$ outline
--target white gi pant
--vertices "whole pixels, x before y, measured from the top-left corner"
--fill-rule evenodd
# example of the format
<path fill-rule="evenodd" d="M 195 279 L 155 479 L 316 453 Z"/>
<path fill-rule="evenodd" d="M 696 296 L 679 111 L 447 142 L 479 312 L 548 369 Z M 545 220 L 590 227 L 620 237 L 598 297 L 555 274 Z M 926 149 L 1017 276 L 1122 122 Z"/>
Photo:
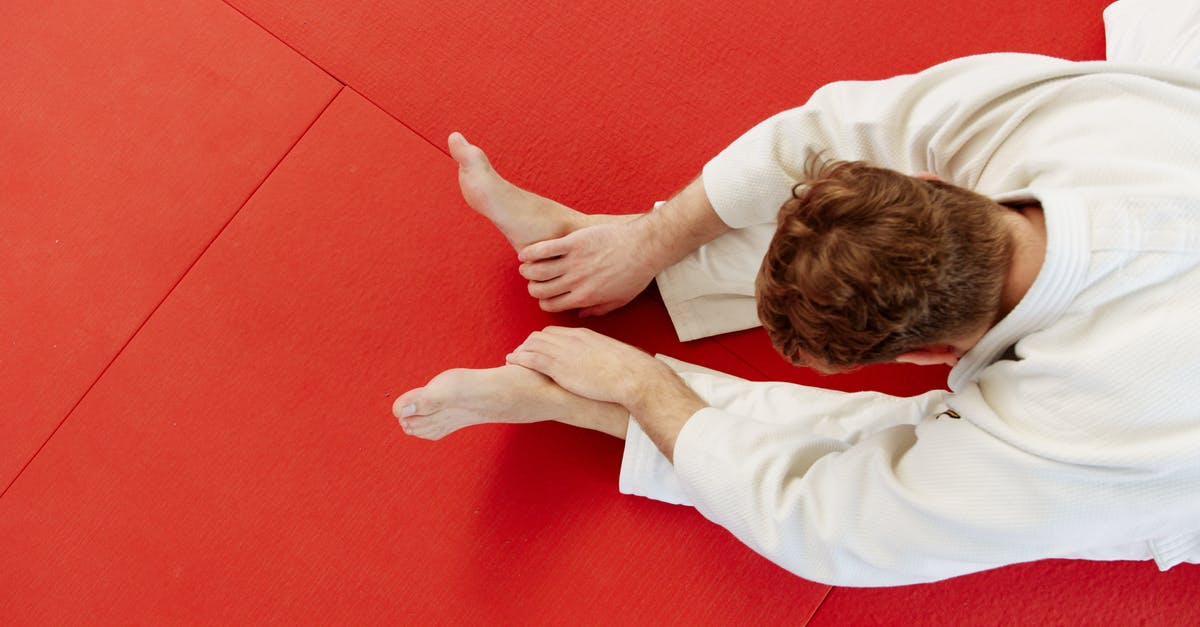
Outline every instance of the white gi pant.
<path fill-rule="evenodd" d="M 740 228 L 721 236 L 661 273 L 656 282 L 681 342 L 759 326 L 754 295 L 754 281 L 776 226 L 773 222 Z M 898 425 L 868 418 L 847 417 L 847 424 L 833 425 L 820 407 L 824 391 L 785 383 L 755 383 L 661 356 L 711 406 L 761 421 L 786 425 L 796 430 L 838 440 L 849 446 L 867 436 Z M 1200 68 L 1200 3 L 1193 0 L 1119 0 L 1104 10 L 1107 60 L 1138 64 L 1169 65 Z M 622 470 L 622 491 L 673 503 L 690 504 L 689 498 L 679 489 L 669 465 L 654 463 L 651 468 L 627 447 Z M 1070 557 L 1113 560 L 1150 558 L 1143 541 Z M 649 440 L 632 420 L 628 438 L 640 440 L 642 459 Z M 829 392 L 831 402 L 838 395 L 837 403 L 846 403 L 841 393 Z M 627 476 L 641 475 L 636 486 L 627 482 Z M 864 404 L 869 404 L 874 393 L 862 393 Z M 647 482 L 646 473 L 657 476 Z"/>

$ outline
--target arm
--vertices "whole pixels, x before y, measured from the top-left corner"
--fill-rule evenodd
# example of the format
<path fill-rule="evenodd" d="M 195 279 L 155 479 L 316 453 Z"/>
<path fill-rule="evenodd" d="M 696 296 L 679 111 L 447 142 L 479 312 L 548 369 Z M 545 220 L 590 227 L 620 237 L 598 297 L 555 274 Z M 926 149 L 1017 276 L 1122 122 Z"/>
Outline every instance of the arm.
<path fill-rule="evenodd" d="M 936 407 L 915 425 L 902 424 L 872 434 L 851 445 L 710 407 L 697 412 L 682 430 L 676 442 L 674 465 L 681 491 L 705 517 L 722 526 L 760 554 L 799 576 L 828 584 L 851 586 L 888 586 L 933 581 L 1021 562 L 1091 553 L 1144 541 L 1169 533 L 1164 523 L 1186 507 L 1174 492 L 1182 487 L 1161 475 L 1111 462 L 1107 450 L 1097 450 L 1086 460 L 1078 458 L 1077 442 L 1042 441 L 1028 433 L 999 435 L 993 431 L 995 415 L 975 389 L 949 400 L 961 419 L 935 418 Z M 879 406 L 877 412 L 906 411 L 904 399 L 896 399 L 893 407 Z"/>
<path fill-rule="evenodd" d="M 637 372 L 629 375 L 634 384 L 622 404 L 630 413 L 641 429 L 654 443 L 669 463 L 673 463 L 676 441 L 683 427 L 694 414 L 708 406 L 671 368 L 656 359 L 652 364 Z"/>
<path fill-rule="evenodd" d="M 975 384 L 951 398 L 940 392 L 913 398 L 861 393 L 843 394 L 797 386 L 700 383 L 700 396 L 663 365 L 643 352 L 587 330 L 552 327 L 534 334 L 508 357 L 508 362 L 539 370 L 573 393 L 624 405 L 673 467 L 682 498 L 760 554 L 799 576 L 834 585 L 877 586 L 927 582 L 1020 562 L 1082 554 L 1145 541 L 1164 534 L 1164 523 L 1194 509 L 1178 497 L 1186 481 L 1128 463 L 1110 444 L 1082 443 L 1079 431 L 1064 439 L 1055 418 L 1035 412 L 1025 420 L 1001 417 Z M 958 417 L 943 414 L 947 401 Z M 1110 442 L 1110 434 L 1098 433 L 1099 442 Z M 803 412 L 802 419 L 787 418 L 789 412 Z"/>
<path fill-rule="evenodd" d="M 643 242 L 658 249 L 657 261 L 658 271 L 677 262 L 712 240 L 730 230 L 729 226 L 719 217 L 708 198 L 702 174 L 672 198 L 630 225 L 640 231 Z"/>

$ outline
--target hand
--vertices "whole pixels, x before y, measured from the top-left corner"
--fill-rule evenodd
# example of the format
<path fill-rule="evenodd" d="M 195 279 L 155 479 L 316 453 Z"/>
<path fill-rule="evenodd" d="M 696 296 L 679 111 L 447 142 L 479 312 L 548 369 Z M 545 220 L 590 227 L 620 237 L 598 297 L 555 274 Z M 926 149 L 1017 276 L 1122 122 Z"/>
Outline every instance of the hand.
<path fill-rule="evenodd" d="M 667 366 L 641 350 L 587 329 L 550 326 L 532 334 L 506 358 L 507 363 L 518 365 L 537 371 L 551 378 L 561 387 L 577 395 L 605 402 L 612 402 L 629 407 L 638 394 L 640 385 L 655 373 L 664 370 L 673 375 Z"/>
<path fill-rule="evenodd" d="M 633 347 L 586 329 L 553 327 L 532 334 L 506 358 L 506 362 L 534 370 L 553 379 L 559 386 L 577 395 L 601 401 L 619 404 L 629 410 L 643 430 L 659 448 L 669 461 L 673 461 L 675 443 L 682 428 L 695 413 L 706 406 L 706 402 L 692 390 L 664 363 Z"/>
<path fill-rule="evenodd" d="M 602 315 L 626 304 L 639 294 L 664 267 L 656 257 L 656 247 L 650 242 L 645 229 L 636 220 L 628 223 L 596 225 L 577 230 L 561 238 L 539 242 L 526 247 L 518 253 L 522 264 L 518 271 L 529 281 L 528 290 L 546 312 L 557 312 L 579 308 L 581 316 Z"/>

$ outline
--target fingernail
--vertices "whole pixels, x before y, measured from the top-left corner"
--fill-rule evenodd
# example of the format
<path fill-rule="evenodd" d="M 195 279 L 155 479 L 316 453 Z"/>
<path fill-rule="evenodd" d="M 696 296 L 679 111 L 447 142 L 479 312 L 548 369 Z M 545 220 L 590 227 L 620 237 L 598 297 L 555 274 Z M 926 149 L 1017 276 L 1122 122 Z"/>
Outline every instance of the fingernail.
<path fill-rule="evenodd" d="M 416 410 L 414 404 L 408 404 L 410 405 L 403 406 L 401 410 L 400 417 L 402 419 L 414 415 Z"/>

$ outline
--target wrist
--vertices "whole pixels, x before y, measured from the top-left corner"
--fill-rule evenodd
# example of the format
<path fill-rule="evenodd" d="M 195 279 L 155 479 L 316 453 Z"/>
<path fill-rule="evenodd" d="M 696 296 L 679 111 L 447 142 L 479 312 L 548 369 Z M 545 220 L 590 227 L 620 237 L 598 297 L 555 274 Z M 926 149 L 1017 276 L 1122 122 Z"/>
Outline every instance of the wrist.
<path fill-rule="evenodd" d="M 638 219 L 625 224 L 634 242 L 632 250 L 636 252 L 642 270 L 648 277 L 652 278 L 662 272 L 666 268 L 678 260 L 673 257 L 672 244 L 660 224 L 661 220 L 656 211 L 644 215 Z"/>
<path fill-rule="evenodd" d="M 656 445 L 667 459 L 673 463 L 676 442 L 679 434 L 692 416 L 708 405 L 673 371 L 659 360 L 654 360 L 661 367 L 633 375 L 634 390 L 624 407 L 647 435 Z"/>
<path fill-rule="evenodd" d="M 706 405 L 668 365 L 647 355 L 646 367 L 630 369 L 620 403 L 635 415 L 648 415 L 661 413 L 663 409 L 670 407 L 678 410 L 690 405 L 697 405 L 687 415 Z"/>
<path fill-rule="evenodd" d="M 659 271 L 679 261 L 705 244 L 731 230 L 722 220 L 709 201 L 701 178 L 697 178 L 672 198 L 633 223 L 643 232 L 638 235 L 644 238 L 644 244 L 647 250 L 654 251 Z"/>

